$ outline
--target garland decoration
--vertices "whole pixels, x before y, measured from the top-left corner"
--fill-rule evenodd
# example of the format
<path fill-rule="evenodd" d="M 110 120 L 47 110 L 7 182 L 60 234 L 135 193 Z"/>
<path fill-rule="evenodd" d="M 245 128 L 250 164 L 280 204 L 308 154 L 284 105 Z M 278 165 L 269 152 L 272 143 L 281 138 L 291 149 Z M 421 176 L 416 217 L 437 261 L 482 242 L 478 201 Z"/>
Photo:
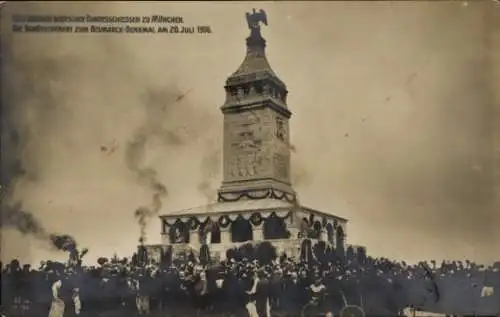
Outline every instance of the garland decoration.
<path fill-rule="evenodd" d="M 295 195 L 270 188 L 262 190 L 249 190 L 236 193 L 218 193 L 218 202 L 233 202 L 238 201 L 242 199 L 256 200 L 268 198 L 272 198 L 280 200 L 284 200 L 292 203 L 296 203 L 296 199 Z"/>
<path fill-rule="evenodd" d="M 259 213 L 255 213 L 251 215 L 250 220 L 253 225 L 257 226 L 261 224 L 263 220 L 261 215 Z"/>
<path fill-rule="evenodd" d="M 230 224 L 230 220 L 228 216 L 223 216 L 219 219 L 219 223 L 222 228 L 226 228 Z"/>

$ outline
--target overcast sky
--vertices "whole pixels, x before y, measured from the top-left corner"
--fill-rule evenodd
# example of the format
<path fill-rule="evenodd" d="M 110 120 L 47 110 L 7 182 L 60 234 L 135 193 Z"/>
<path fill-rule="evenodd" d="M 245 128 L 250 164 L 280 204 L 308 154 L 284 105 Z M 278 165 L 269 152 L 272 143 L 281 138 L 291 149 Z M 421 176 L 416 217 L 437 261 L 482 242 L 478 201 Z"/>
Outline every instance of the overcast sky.
<path fill-rule="evenodd" d="M 222 117 L 219 108 L 225 100 L 224 81 L 242 63 L 248 31 L 244 13 L 255 7 L 267 11 L 269 25 L 261 30 L 267 41 L 267 57 L 274 71 L 288 85 L 292 143 L 297 150 L 292 159 L 294 185 L 304 205 L 350 219 L 347 243 L 365 245 L 371 255 L 416 261 L 422 259 L 471 259 L 481 261 L 499 260 L 500 208 L 494 206 L 494 134 L 499 125 L 498 98 L 492 87 L 500 87 L 498 68 L 499 35 L 500 7 L 492 1 L 462 2 L 379 2 L 140 3 L 9 3 L 1 16 L 4 30 L 10 29 L 10 16 L 15 13 L 93 15 L 167 15 L 184 17 L 185 25 L 209 25 L 213 31 L 211 35 L 137 34 L 5 34 L 2 48 L 10 48 L 8 62 L 12 112 L 9 123 L 18 131 L 21 146 L 12 152 L 21 157 L 27 173 L 14 183 L 13 193 L 26 209 L 38 216 L 49 231 L 70 233 L 91 250 L 88 257 L 91 262 L 100 256 L 132 254 L 140 232 L 133 213 L 138 206 L 150 203 L 152 193 L 127 165 L 127 144 L 145 128 L 150 133 L 142 164 L 157 171 L 159 180 L 168 188 L 168 196 L 163 199 L 162 213 L 205 204 L 212 198 L 208 193 L 219 187 Z M 18 256 L 25 261 L 65 257 L 11 230 L 3 230 L 2 257 Z M 159 222 L 155 217 L 147 227 L 147 243 L 159 243 Z M 184 92 L 186 97 L 174 102 Z"/>

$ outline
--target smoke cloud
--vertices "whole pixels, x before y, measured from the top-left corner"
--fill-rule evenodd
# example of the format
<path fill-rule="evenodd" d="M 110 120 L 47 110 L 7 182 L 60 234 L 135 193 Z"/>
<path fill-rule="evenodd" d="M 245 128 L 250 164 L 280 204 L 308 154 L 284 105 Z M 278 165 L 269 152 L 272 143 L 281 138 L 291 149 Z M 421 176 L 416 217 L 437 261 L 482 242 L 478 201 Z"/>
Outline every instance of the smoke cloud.
<path fill-rule="evenodd" d="M 20 202 L 17 202 L 13 204 L 3 203 L 2 200 L 0 220 L 0 229 L 13 228 L 22 234 L 31 236 L 49 245 L 54 250 L 70 252 L 77 250 L 78 244 L 73 236 L 66 234 L 49 233 L 43 226 L 39 219 L 38 219 L 31 213 L 23 209 Z"/>
<path fill-rule="evenodd" d="M 140 236 L 139 240 L 140 244 L 144 244 L 146 237 L 146 227 L 149 221 L 152 217 L 157 216 L 162 207 L 162 199 L 168 195 L 167 187 L 158 179 L 158 171 L 151 167 L 145 167 L 146 149 L 148 142 L 156 139 L 160 140 L 162 146 L 181 146 L 190 139 L 197 136 L 182 135 L 180 128 L 170 125 L 166 125 L 168 116 L 172 113 L 172 107 L 179 106 L 177 103 L 181 101 L 185 95 L 181 93 L 172 93 L 168 88 L 156 90 L 149 90 L 145 95 L 145 102 L 146 118 L 144 122 L 134 133 L 132 139 L 127 144 L 125 155 L 127 167 L 137 175 L 139 181 L 152 191 L 152 200 L 150 206 L 142 206 L 136 209 L 135 216 L 140 227 Z"/>

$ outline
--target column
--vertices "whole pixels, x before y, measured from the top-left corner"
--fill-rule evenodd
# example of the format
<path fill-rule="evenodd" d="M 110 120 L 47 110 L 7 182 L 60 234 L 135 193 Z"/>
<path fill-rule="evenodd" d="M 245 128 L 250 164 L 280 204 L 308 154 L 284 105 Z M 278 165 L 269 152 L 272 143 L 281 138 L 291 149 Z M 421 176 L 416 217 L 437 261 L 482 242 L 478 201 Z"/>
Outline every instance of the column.
<path fill-rule="evenodd" d="M 230 248 L 231 244 L 231 236 L 230 229 L 229 231 L 230 226 L 227 228 L 220 228 L 221 238 L 221 242 L 218 246 L 217 250 L 219 250 L 220 260 L 226 260 L 226 251 Z"/>
<path fill-rule="evenodd" d="M 259 225 L 252 225 L 253 235 L 253 241 L 259 242 L 264 240 L 263 229 L 263 223 L 265 222 L 263 222 Z"/>
<path fill-rule="evenodd" d="M 285 223 L 287 227 L 287 229 L 290 233 L 290 239 L 299 239 L 298 236 L 300 231 L 299 226 L 300 226 L 300 222 L 298 219 L 294 219 L 295 216 L 292 213 L 286 220 L 285 218 Z"/>
<path fill-rule="evenodd" d="M 220 228 L 221 236 L 221 244 L 225 246 L 229 246 L 231 243 L 231 236 L 229 228 Z"/>
<path fill-rule="evenodd" d="M 328 233 L 326 229 L 327 228 L 322 228 L 320 235 L 320 240 L 326 242 L 328 242 Z"/>
<path fill-rule="evenodd" d="M 198 230 L 190 230 L 189 233 L 189 244 L 194 248 L 199 248 L 200 244 L 199 234 Z"/>
<path fill-rule="evenodd" d="M 336 249 L 337 247 L 337 230 L 335 227 L 333 230 L 333 235 L 331 243 Z"/>
<path fill-rule="evenodd" d="M 299 231 L 299 229 L 295 227 L 289 227 L 287 228 L 290 233 L 290 239 L 298 239 Z"/>

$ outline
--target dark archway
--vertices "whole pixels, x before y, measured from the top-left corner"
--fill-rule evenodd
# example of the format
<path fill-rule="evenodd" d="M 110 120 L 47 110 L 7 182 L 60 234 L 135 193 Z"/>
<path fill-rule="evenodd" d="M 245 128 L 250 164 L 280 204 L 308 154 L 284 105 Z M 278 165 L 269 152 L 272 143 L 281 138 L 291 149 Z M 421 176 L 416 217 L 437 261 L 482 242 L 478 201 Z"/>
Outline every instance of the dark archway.
<path fill-rule="evenodd" d="M 319 239 L 321 235 L 322 227 L 321 222 L 317 220 L 313 224 L 313 236 L 310 237 L 314 239 Z"/>
<path fill-rule="evenodd" d="M 344 246 L 345 240 L 345 236 L 343 228 L 340 226 L 338 226 L 336 230 L 336 248 L 339 250 L 345 250 L 345 244 Z"/>
<path fill-rule="evenodd" d="M 287 239 L 290 237 L 290 233 L 287 229 L 287 227 L 284 219 L 279 217 L 274 213 L 264 221 L 263 226 L 263 236 L 265 240 L 280 239 Z"/>
<path fill-rule="evenodd" d="M 221 232 L 219 227 L 217 224 L 212 227 L 211 243 L 216 244 L 222 243 L 221 242 Z"/>
<path fill-rule="evenodd" d="M 328 242 L 333 245 L 334 243 L 334 229 L 332 224 L 330 223 L 329 222 L 326 226 L 327 236 Z"/>
<path fill-rule="evenodd" d="M 247 220 L 241 217 L 240 217 L 234 221 L 231 225 L 231 238 L 232 242 L 241 242 L 252 241 L 253 239 L 253 231 L 252 226 L 249 220 Z"/>

